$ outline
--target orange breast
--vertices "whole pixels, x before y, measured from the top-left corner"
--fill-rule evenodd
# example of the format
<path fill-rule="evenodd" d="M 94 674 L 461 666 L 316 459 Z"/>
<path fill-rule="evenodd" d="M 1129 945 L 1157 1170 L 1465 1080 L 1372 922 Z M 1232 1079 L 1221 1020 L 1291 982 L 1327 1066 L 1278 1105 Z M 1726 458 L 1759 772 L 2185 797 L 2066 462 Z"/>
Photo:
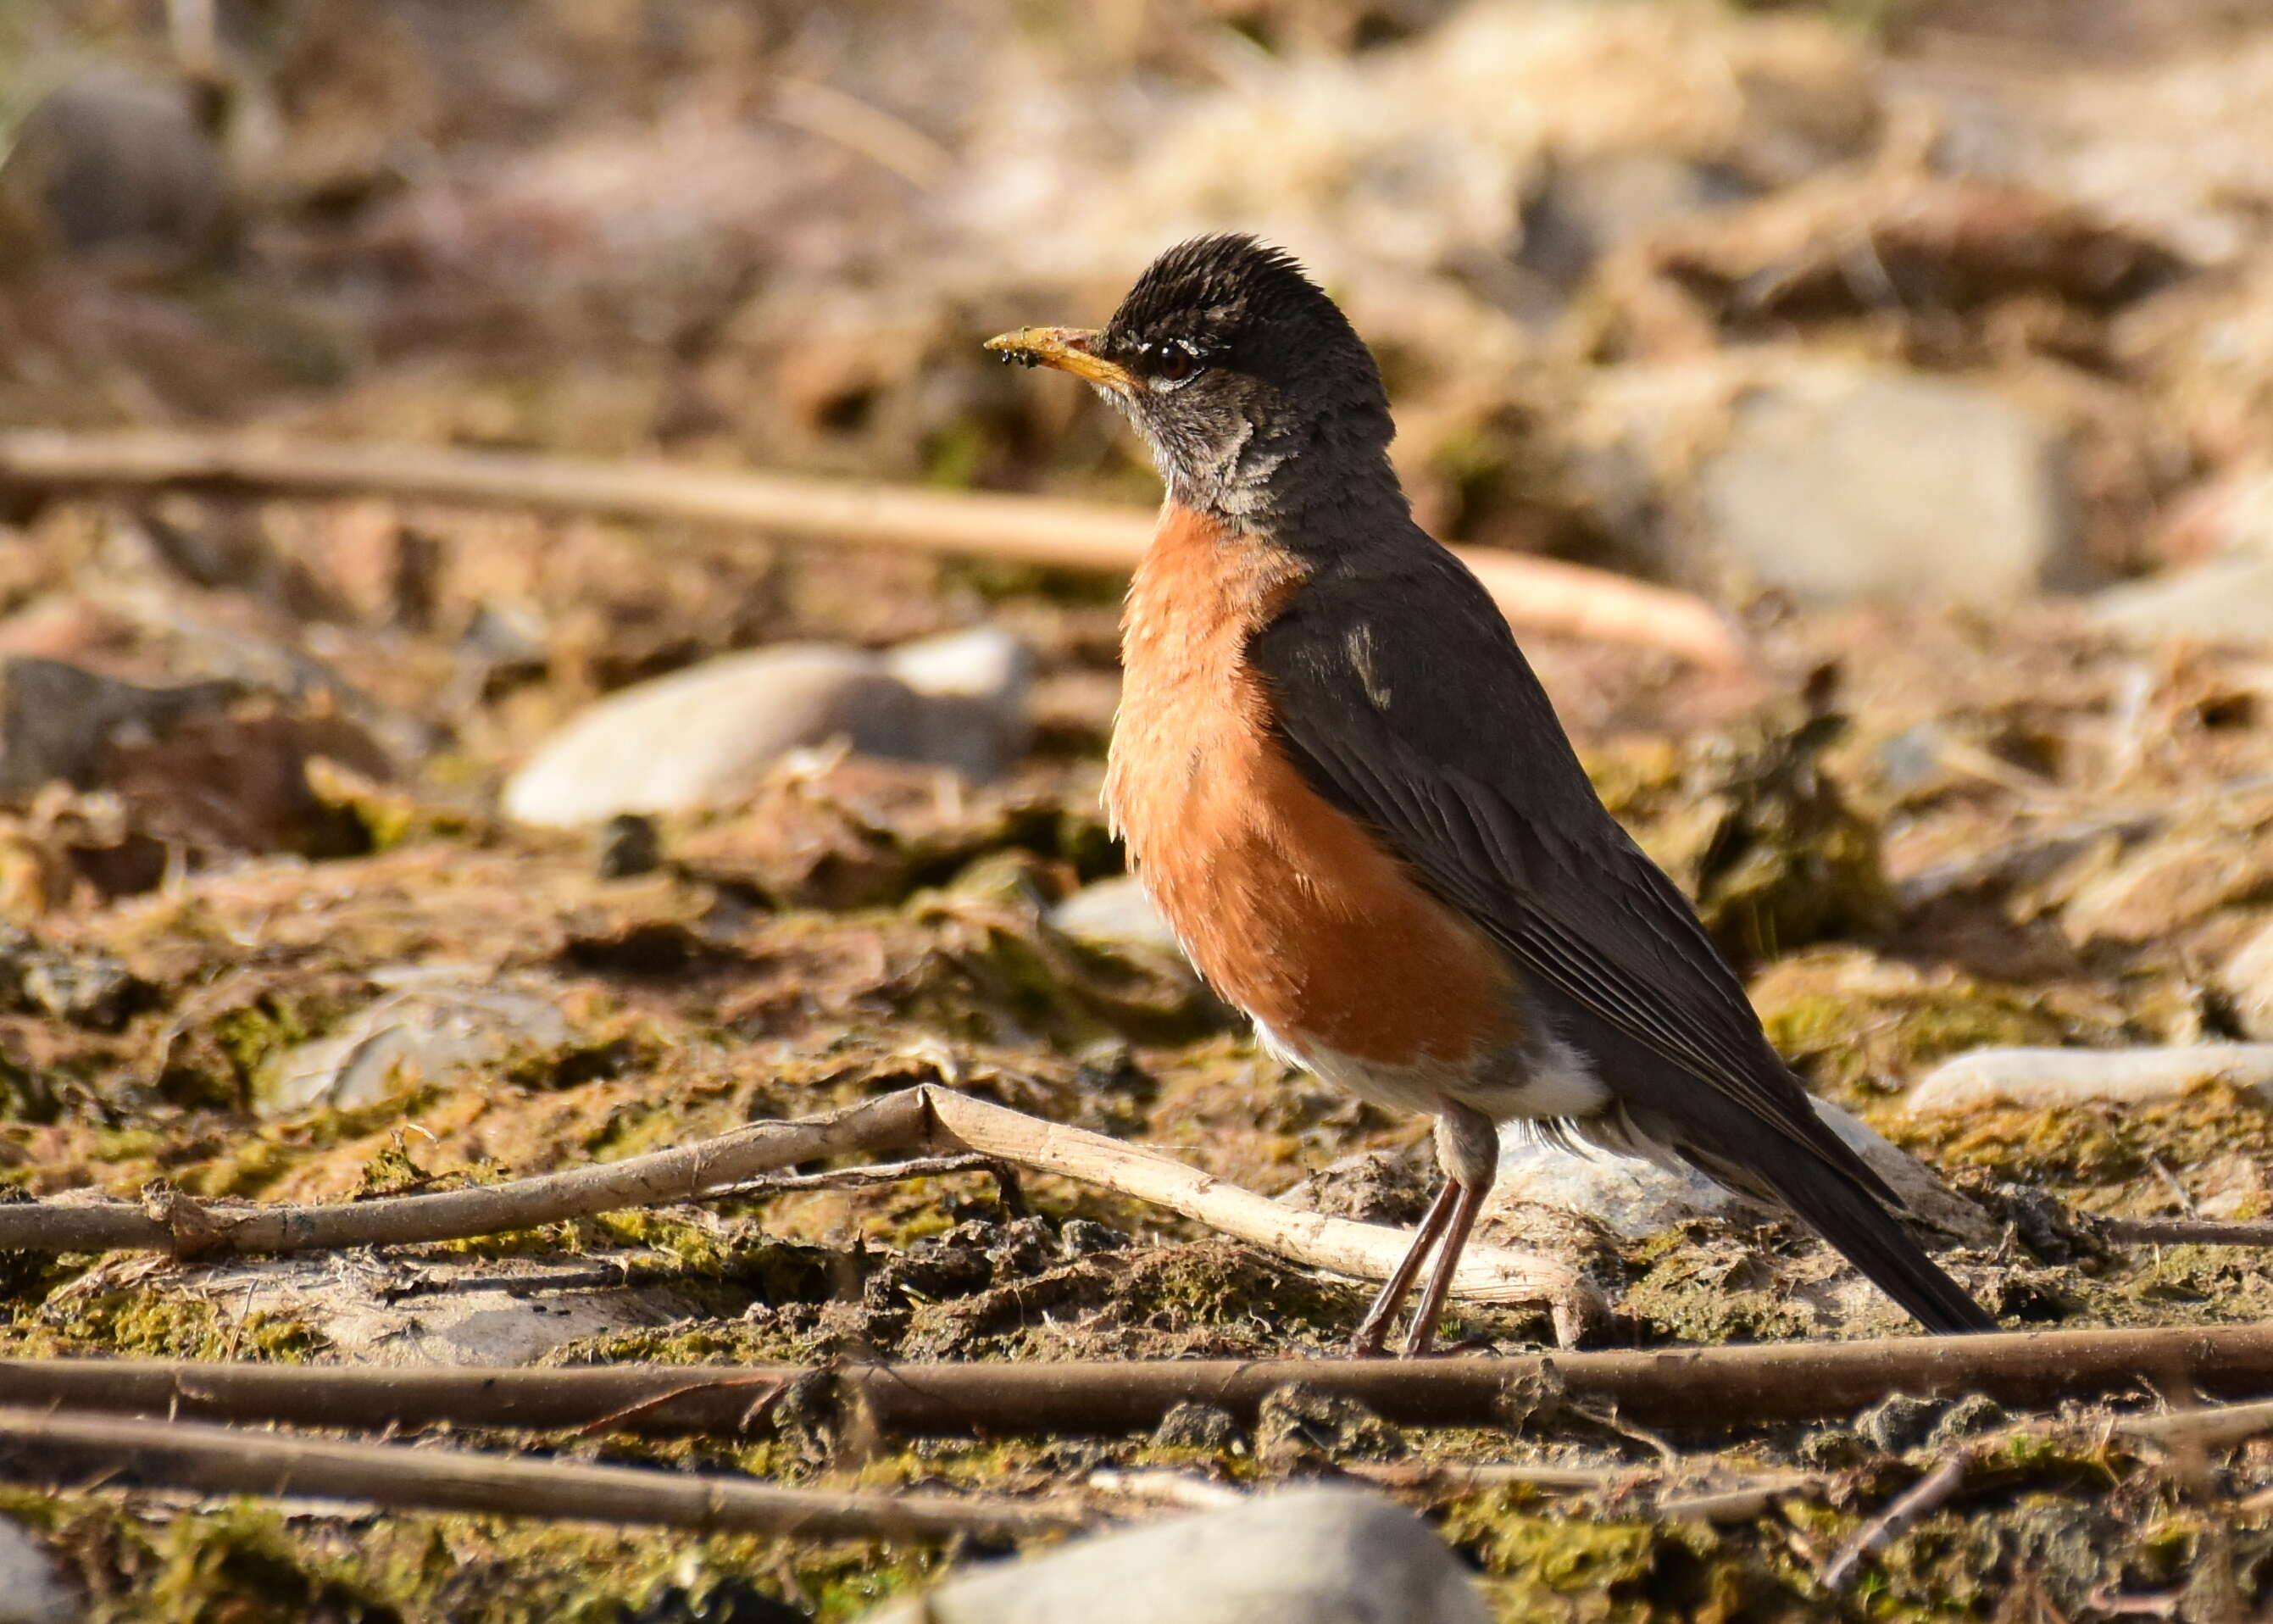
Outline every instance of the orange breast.
<path fill-rule="evenodd" d="M 1429 896 L 1372 834 L 1311 791 L 1272 738 L 1268 687 L 1244 658 L 1247 643 L 1301 586 L 1302 567 L 1284 549 L 1171 507 L 1131 586 L 1124 624 L 1123 687 L 1106 783 L 1106 803 L 1136 871 L 1201 971 L 1219 991 L 1299 1049 L 1320 1046 L 1379 1064 L 1459 1063 L 1515 1037 L 1510 975 L 1482 935 Z"/>

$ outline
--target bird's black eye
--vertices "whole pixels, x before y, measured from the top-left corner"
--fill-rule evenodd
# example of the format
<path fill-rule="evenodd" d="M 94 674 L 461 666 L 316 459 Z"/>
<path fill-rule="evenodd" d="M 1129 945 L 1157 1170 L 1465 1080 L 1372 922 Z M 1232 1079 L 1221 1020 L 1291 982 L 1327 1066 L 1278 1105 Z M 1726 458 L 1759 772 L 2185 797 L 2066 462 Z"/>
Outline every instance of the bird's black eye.
<path fill-rule="evenodd" d="M 1192 348 L 1181 341 L 1170 341 L 1145 346 L 1145 370 L 1153 378 L 1167 383 L 1179 383 L 1186 380 L 1201 370 L 1202 360 Z"/>

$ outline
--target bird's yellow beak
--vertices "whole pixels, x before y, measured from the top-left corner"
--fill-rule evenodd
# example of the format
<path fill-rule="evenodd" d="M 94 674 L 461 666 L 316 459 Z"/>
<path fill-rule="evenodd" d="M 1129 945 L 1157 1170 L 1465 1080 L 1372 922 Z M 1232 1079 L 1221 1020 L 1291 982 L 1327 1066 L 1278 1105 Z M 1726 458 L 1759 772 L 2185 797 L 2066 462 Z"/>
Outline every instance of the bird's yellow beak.
<path fill-rule="evenodd" d="M 1001 335 L 986 342 L 984 349 L 998 355 L 1005 364 L 1051 366 L 1125 395 L 1135 394 L 1135 380 L 1125 368 L 1099 354 L 1096 348 L 1100 335 L 1093 330 L 1061 327 L 1021 328 L 1015 333 Z"/>

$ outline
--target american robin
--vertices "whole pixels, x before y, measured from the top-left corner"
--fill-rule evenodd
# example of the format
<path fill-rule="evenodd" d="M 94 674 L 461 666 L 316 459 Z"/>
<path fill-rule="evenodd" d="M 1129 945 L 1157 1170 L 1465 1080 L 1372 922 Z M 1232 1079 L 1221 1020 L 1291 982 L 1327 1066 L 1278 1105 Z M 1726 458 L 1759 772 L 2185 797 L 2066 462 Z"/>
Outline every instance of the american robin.
<path fill-rule="evenodd" d="M 1103 329 L 1027 328 L 987 342 L 1004 360 L 1057 367 L 1091 383 L 1146 440 L 1167 484 L 1159 524 L 1125 604 L 1122 693 L 1105 793 L 1133 868 L 1207 980 L 1249 1014 L 1272 1050 L 1369 1101 L 1433 1115 L 1444 1185 L 1354 1335 L 1354 1352 L 1379 1353 L 1391 1320 L 1433 1248 L 1437 1258 L 1403 1345 L 1408 1356 L 1428 1350 L 1459 1259 L 1497 1169 L 1497 1124 L 1521 1120 L 1552 1138 L 1687 1166 L 1803 1218 L 1929 1330 L 1993 1330 L 1994 1320 L 1931 1259 L 1901 1220 L 1899 1198 L 1817 1115 L 1685 898 L 1602 807 L 1504 619 L 1467 568 L 1415 524 L 1386 453 L 1394 431 L 1377 365 L 1346 317 L 1292 258 L 1246 237 L 1218 235 L 1174 246 L 1148 267 Z"/>

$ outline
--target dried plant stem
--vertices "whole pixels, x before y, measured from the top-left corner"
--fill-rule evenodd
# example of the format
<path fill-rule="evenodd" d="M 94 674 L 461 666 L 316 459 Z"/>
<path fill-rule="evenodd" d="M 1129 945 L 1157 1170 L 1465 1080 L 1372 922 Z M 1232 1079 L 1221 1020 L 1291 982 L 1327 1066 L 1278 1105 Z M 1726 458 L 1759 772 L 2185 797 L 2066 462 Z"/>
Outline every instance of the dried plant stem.
<path fill-rule="evenodd" d="M 526 1229 L 619 1209 L 700 1200 L 780 1169 L 852 1151 L 971 1154 L 1099 1185 L 1163 1207 L 1298 1262 L 1365 1279 L 1385 1279 L 1410 1238 L 1398 1229 L 1296 1211 L 1159 1154 L 924 1084 L 802 1122 L 758 1124 L 689 1146 L 499 1184 L 333 1205 L 261 1207 L 201 1203 L 175 1192 L 160 1192 L 140 1205 L 68 1199 L 0 1206 L 0 1249 L 70 1252 L 142 1248 L 191 1255 L 288 1252 L 429 1243 Z M 1455 1292 L 1478 1301 L 1549 1305 L 1563 1340 L 1574 1343 L 1603 1313 L 1599 1297 L 1568 1265 L 1504 1248 L 1471 1245 L 1453 1284 Z"/>
<path fill-rule="evenodd" d="M 1918 1522 L 1947 1503 L 1962 1485 L 1969 1464 L 1969 1456 L 1962 1452 L 1945 1458 L 1915 1485 L 1890 1504 L 1880 1516 L 1870 1522 L 1840 1550 L 1822 1575 L 1825 1587 L 1835 1593 L 1845 1590 L 1853 1583 L 1863 1561 L 1879 1552 Z"/>
<path fill-rule="evenodd" d="M 2189 1447 L 2199 1449 L 2229 1447 L 2273 1430 L 2273 1400 L 2221 1406 L 2189 1408 L 2156 1415 L 2126 1417 L 2115 1425 L 2119 1434 L 2168 1447 Z"/>
<path fill-rule="evenodd" d="M 2273 1390 L 2273 1326 L 2240 1325 L 1435 1358 L 1422 1360 L 1276 1359 L 847 1365 L 821 1373 L 794 1365 L 617 1365 L 564 1368 L 306 1366 L 155 1360 L 62 1359 L 0 1361 L 0 1397 L 8 1403 L 372 1429 L 441 1425 L 563 1431 L 617 1418 L 629 1432 L 738 1435 L 771 1384 L 826 1379 L 817 1402 L 838 1402 L 890 1435 L 1116 1433 L 1151 1428 L 1178 1402 L 1204 1402 L 1250 1418 L 1267 1395 L 1294 1381 L 1358 1401 L 1400 1425 L 1504 1425 L 1512 1402 L 1549 1382 L 1572 1404 L 1615 1405 L 1620 1417 L 1657 1427 L 1718 1430 L 1849 1416 L 1895 1391 L 1932 1398 L 1979 1393 L 2017 1409 L 2152 1387 L 2216 1393 Z M 2273 1405 L 2249 1404 L 2125 1421 L 2127 1433 L 2161 1440 L 2182 1426 L 2209 1444 L 2273 1426 Z"/>
<path fill-rule="evenodd" d="M 650 462 L 600 462 L 398 445 L 293 442 L 240 434 L 25 431 L 0 435 L 0 486 L 35 491 L 199 486 L 304 497 L 363 495 L 724 524 L 799 538 L 978 555 L 1060 568 L 1124 574 L 1133 568 L 1152 536 L 1152 516 L 1124 508 L 1009 495 L 949 492 L 769 475 L 708 471 Z M 1701 598 L 1599 570 L 1504 553 L 1461 553 L 1516 626 L 1663 649 L 1710 668 L 1742 670 L 1750 658 L 1728 617 Z M 797 105 L 814 112 L 810 89 Z M 845 109 L 829 104 L 841 127 Z"/>
<path fill-rule="evenodd" d="M 1391 1462 L 1346 1464 L 1339 1469 L 1347 1475 L 1386 1486 L 1452 1496 L 1512 1485 L 1585 1493 L 1637 1494 L 1654 1515 L 1669 1520 L 1686 1518 L 1711 1522 L 1741 1522 L 1757 1515 L 1777 1497 L 1818 1490 L 1825 1480 L 1819 1473 L 1753 1470 L 1714 1485 L 1691 1470 L 1684 1473 L 1649 1467 L 1557 1467 L 1511 1462 Z"/>
<path fill-rule="evenodd" d="M 914 1492 L 891 1494 L 782 1487 L 719 1476 L 500 1457 L 443 1447 L 341 1442 L 188 1421 L 91 1417 L 0 1407 L 0 1478 L 60 1489 L 99 1485 L 347 1500 L 400 1509 L 485 1513 L 667 1527 L 706 1532 L 747 1532 L 819 1538 L 935 1539 L 959 1533 L 1016 1534 L 1076 1526 L 1084 1517 L 1064 1506 Z"/>
<path fill-rule="evenodd" d="M 2273 1246 L 2273 1222 L 2194 1219 L 2141 1219 L 2097 1217 L 2086 1220 L 2089 1228 L 2104 1239 L 2119 1244 Z"/>

